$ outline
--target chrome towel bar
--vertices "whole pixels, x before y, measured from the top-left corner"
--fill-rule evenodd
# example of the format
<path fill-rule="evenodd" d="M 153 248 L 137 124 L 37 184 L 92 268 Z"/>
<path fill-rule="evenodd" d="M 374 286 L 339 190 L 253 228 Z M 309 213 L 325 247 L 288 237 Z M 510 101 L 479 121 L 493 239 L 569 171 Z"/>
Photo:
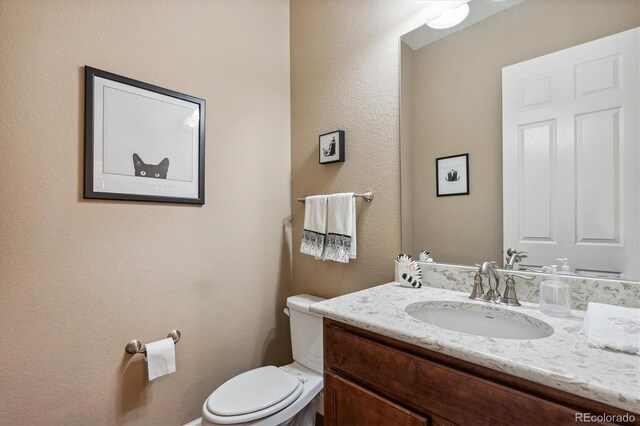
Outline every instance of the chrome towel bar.
<path fill-rule="evenodd" d="M 144 345 L 138 340 L 132 340 L 126 345 L 125 350 L 128 353 L 133 355 L 139 353 L 146 354 L 146 349 Z M 179 343 L 181 336 L 181 332 L 178 330 L 172 330 L 167 336 L 167 338 L 172 338 L 175 344 Z"/>
<path fill-rule="evenodd" d="M 354 198 L 355 197 L 363 198 L 366 202 L 370 202 L 373 200 L 374 196 L 373 192 L 369 191 L 367 192 L 358 194 L 354 194 Z M 300 197 L 302 198 L 297 198 L 297 201 L 300 202 L 304 203 L 305 201 L 305 197 Z"/>

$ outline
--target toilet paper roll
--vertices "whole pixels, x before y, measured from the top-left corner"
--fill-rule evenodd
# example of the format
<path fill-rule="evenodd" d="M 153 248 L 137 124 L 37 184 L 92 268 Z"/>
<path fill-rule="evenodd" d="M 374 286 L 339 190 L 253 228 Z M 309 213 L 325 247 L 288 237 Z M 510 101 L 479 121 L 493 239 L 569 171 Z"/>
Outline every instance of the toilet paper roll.
<path fill-rule="evenodd" d="M 176 371 L 175 355 L 175 345 L 172 338 L 166 338 L 161 340 L 146 344 L 146 353 L 145 358 L 148 364 L 148 375 L 150 381 L 161 376 L 173 373 Z"/>

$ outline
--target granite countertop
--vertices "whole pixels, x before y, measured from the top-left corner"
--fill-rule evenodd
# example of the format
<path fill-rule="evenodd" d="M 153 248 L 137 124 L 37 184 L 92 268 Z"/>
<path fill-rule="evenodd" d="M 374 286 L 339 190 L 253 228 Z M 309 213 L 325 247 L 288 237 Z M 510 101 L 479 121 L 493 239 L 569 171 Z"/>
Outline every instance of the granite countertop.
<path fill-rule="evenodd" d="M 432 301 L 442 301 L 472 303 L 490 307 L 494 305 L 468 299 L 468 294 L 449 290 L 424 287 L 418 289 L 402 287 L 396 282 L 378 286 L 313 304 L 309 310 L 329 318 L 408 343 L 438 352 L 603 403 L 636 413 L 640 412 L 640 356 L 589 347 L 581 333 L 584 311 L 573 310 L 571 318 L 557 318 L 540 313 L 537 304 L 523 302 L 521 307 L 500 306 L 500 309 L 522 313 L 545 322 L 553 327 L 554 332 L 550 337 L 531 340 L 519 340 L 484 337 L 447 330 L 415 319 L 404 310 L 410 304 Z M 412 310 L 420 306 L 413 305 Z"/>

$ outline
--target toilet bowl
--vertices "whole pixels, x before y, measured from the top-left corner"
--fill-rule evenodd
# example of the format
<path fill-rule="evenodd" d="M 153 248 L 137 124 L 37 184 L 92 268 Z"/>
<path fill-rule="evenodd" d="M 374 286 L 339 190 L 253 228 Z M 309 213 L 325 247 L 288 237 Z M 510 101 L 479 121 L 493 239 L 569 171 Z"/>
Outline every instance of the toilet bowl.
<path fill-rule="evenodd" d="M 250 370 L 232 378 L 213 391 L 204 403 L 202 410 L 202 425 L 208 425 L 268 426 L 281 425 L 310 426 L 314 424 L 319 394 L 323 387 L 322 364 L 322 317 L 310 312 L 309 305 L 325 299 L 309 295 L 297 295 L 288 298 L 286 312 L 290 317 L 291 336 L 294 362 L 283 367 L 267 366 Z"/>

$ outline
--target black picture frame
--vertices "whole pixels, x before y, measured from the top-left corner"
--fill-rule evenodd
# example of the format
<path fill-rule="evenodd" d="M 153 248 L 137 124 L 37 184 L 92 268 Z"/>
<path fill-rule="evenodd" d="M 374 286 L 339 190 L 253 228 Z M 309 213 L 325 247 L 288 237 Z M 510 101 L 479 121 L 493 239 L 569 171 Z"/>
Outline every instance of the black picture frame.
<path fill-rule="evenodd" d="M 444 157 L 436 158 L 436 193 L 437 197 L 457 196 L 470 194 L 469 179 L 469 153 L 454 155 Z"/>
<path fill-rule="evenodd" d="M 346 161 L 345 160 L 345 132 L 342 130 L 337 130 L 319 136 L 318 150 L 319 154 L 319 163 L 323 165 Z"/>
<path fill-rule="evenodd" d="M 85 66 L 85 112 L 84 199 L 120 200 L 196 204 L 203 205 L 205 201 L 205 132 L 206 100 L 87 66 Z M 155 138 L 170 138 L 174 134 L 178 134 L 185 140 L 189 140 L 189 145 L 176 143 L 164 143 L 171 151 L 181 150 L 179 158 L 184 161 L 171 163 L 168 159 L 146 163 L 125 141 L 134 140 L 137 134 L 150 135 L 140 139 L 149 141 Z M 106 172 L 105 159 L 117 158 L 118 168 L 128 167 L 124 173 Z M 182 124 L 172 121 L 168 124 L 165 115 L 179 113 L 189 114 Z M 128 106 L 125 112 L 104 102 L 109 95 L 111 99 L 121 99 L 120 104 Z M 186 178 L 181 179 L 166 178 L 179 166 Z M 128 124 L 126 111 L 134 111 L 136 117 L 144 117 L 144 123 L 136 122 L 133 117 Z M 105 147 L 117 146 L 119 156 L 114 154 L 105 155 Z M 149 152 L 155 142 L 145 142 L 144 148 Z M 139 168 L 155 167 L 153 174 Z M 153 108 L 143 109 L 141 105 L 149 106 L 160 101 Z M 129 128 L 130 137 L 118 137 L 126 133 Z M 125 158 L 125 153 L 129 150 L 134 153 Z M 167 126 L 173 126 L 170 131 L 166 131 Z M 167 111 L 162 116 L 158 111 Z M 115 117 L 126 117 L 119 121 Z M 128 105 L 126 99 L 133 99 Z M 109 160 L 115 165 L 117 160 Z M 106 137 L 107 133 L 115 135 Z M 102 182 L 101 187 L 95 183 Z M 115 129 L 108 132 L 104 129 Z M 96 84 L 100 85 L 96 92 Z M 101 169 L 95 168 L 101 164 Z"/>

